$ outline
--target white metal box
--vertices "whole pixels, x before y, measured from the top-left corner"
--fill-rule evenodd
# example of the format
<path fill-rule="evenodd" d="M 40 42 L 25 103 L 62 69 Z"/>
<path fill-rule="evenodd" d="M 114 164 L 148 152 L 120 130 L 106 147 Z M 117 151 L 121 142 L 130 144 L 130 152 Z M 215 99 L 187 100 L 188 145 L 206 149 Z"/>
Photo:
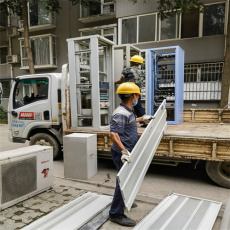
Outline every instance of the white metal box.
<path fill-rule="evenodd" d="M 64 175 L 66 178 L 79 179 L 88 179 L 97 173 L 97 135 L 95 134 L 77 133 L 72 133 L 74 134 L 67 135 L 63 137 L 64 160 Z"/>
<path fill-rule="evenodd" d="M 30 146 L 2 152 L 0 154 L 0 181 L 1 179 L 0 188 L 0 209 L 6 208 L 22 201 L 28 198 L 44 191 L 52 187 L 53 183 L 53 147 L 34 145 L 34 146 Z"/>

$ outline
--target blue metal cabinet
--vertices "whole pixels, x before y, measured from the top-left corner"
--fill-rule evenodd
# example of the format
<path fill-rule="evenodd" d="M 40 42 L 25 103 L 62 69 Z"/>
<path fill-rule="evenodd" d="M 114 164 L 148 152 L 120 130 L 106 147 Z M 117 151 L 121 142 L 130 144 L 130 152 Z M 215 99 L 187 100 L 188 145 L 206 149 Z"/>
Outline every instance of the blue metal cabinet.
<path fill-rule="evenodd" d="M 177 46 L 172 46 L 170 47 L 165 47 L 147 50 L 147 69 L 148 67 L 147 76 L 147 114 L 154 115 L 163 100 L 166 99 L 167 119 L 167 124 L 178 124 L 183 122 L 183 98 L 184 76 L 184 51 L 181 47 Z"/>

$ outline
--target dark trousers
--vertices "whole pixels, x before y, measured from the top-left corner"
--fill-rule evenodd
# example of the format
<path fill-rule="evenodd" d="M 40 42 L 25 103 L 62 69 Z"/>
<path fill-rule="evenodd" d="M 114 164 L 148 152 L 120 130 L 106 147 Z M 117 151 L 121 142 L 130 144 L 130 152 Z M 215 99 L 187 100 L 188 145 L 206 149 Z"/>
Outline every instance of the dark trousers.
<path fill-rule="evenodd" d="M 142 117 L 145 113 L 145 107 L 144 109 L 141 105 L 141 96 L 139 96 L 138 102 L 136 106 L 134 106 L 134 110 L 137 117 Z"/>
<path fill-rule="evenodd" d="M 117 179 L 116 181 L 116 186 L 114 194 L 113 199 L 109 213 L 110 216 L 120 215 L 124 215 L 124 203 L 120 189 Z M 118 172 L 122 168 L 123 164 L 121 160 L 121 158 L 122 154 L 118 152 L 114 151 L 111 148 L 111 153 L 113 161 L 116 167 Z"/>

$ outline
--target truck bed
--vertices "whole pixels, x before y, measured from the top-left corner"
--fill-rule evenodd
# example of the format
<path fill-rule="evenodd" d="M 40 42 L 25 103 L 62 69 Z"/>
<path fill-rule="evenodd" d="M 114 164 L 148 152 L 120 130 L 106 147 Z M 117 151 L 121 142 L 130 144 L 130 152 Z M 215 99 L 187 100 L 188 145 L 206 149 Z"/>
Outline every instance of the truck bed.
<path fill-rule="evenodd" d="M 230 123 L 202 123 L 184 122 L 178 125 L 168 125 L 165 133 L 156 152 L 155 156 L 170 158 L 185 159 L 198 159 L 205 160 L 226 161 L 230 161 Z M 66 135 L 75 132 L 93 133 L 97 134 L 97 142 L 98 156 L 108 158 L 106 157 L 110 157 L 110 149 L 112 142 L 109 137 L 109 130 L 98 131 L 88 130 L 65 130 L 64 135 Z M 138 133 L 140 137 L 143 132 L 144 128 L 138 127 Z"/>

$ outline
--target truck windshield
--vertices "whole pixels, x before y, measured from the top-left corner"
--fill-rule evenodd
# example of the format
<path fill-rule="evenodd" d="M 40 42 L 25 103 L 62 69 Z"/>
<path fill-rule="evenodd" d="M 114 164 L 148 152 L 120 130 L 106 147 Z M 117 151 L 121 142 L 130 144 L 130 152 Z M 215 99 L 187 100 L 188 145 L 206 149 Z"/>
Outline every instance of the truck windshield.
<path fill-rule="evenodd" d="M 28 104 L 36 102 L 42 100 L 48 99 L 48 87 L 49 83 L 47 78 L 44 78 L 40 79 L 24 79 L 17 82 L 16 85 L 14 92 L 13 100 L 14 102 L 14 108 L 18 108 Z"/>

